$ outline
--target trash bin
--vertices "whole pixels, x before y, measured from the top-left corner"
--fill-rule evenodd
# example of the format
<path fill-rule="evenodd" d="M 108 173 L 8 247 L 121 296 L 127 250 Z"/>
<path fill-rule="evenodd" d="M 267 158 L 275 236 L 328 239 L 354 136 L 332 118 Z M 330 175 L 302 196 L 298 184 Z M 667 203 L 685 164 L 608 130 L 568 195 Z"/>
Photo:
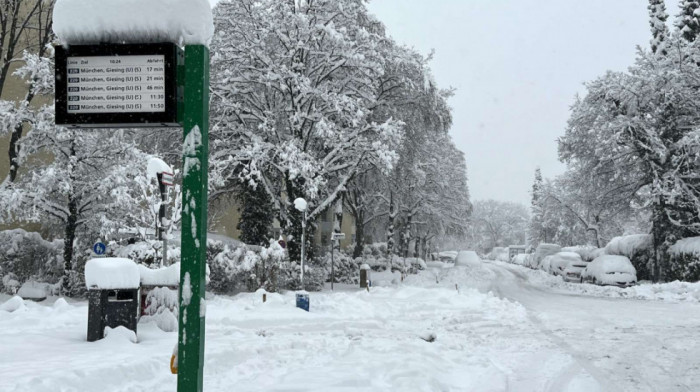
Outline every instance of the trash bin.
<path fill-rule="evenodd" d="M 87 340 L 91 342 L 104 338 L 104 331 L 106 327 L 114 328 L 118 326 L 123 326 L 135 332 L 136 334 L 139 310 L 139 297 L 140 275 L 136 264 L 129 259 L 115 258 L 90 259 L 85 266 L 85 276 L 89 299 Z"/>
<path fill-rule="evenodd" d="M 308 292 L 298 292 L 296 295 L 296 307 L 304 310 L 308 312 L 310 304 L 309 303 L 309 296 Z"/>
<path fill-rule="evenodd" d="M 363 264 L 360 268 L 360 288 L 365 288 L 369 287 L 370 283 L 370 268 L 368 264 Z"/>

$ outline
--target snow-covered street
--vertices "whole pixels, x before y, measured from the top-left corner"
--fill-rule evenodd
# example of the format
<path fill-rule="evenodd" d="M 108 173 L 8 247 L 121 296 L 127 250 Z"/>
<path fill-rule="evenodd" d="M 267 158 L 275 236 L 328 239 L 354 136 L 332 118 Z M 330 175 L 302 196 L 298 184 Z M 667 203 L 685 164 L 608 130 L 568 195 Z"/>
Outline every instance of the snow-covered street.
<path fill-rule="evenodd" d="M 598 391 L 691 391 L 700 389 L 700 362 L 696 354 L 698 343 L 693 337 L 700 320 L 699 303 L 604 298 L 568 293 L 533 282 L 523 268 L 500 263 L 484 263 L 484 270 L 477 273 L 461 268 L 448 268 L 439 273 L 440 283 L 436 283 L 434 271 L 425 271 L 398 284 L 361 291 L 345 286 L 335 292 L 312 293 L 310 314 L 295 308 L 293 293 L 269 295 L 265 304 L 260 293 L 211 298 L 208 302 L 205 377 L 206 391 Z M 126 336 L 116 332 L 96 344 L 85 342 L 87 303 L 58 301 L 54 304 L 25 302 L 26 309 L 0 312 L 0 391 L 173 391 L 177 378 L 169 373 L 168 364 L 177 333 L 163 333 L 153 323 L 139 324 L 138 344 L 131 343 Z"/>

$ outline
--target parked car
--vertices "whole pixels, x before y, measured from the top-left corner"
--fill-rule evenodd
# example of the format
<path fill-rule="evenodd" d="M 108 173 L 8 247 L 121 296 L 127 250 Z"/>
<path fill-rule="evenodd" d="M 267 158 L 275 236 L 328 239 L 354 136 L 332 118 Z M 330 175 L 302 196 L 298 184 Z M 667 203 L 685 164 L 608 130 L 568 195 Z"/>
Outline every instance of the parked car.
<path fill-rule="evenodd" d="M 550 266 L 549 273 L 560 276 L 564 276 L 564 271 L 571 265 L 575 263 L 584 263 L 581 257 L 578 253 L 570 252 L 560 252 L 551 256 Z"/>
<path fill-rule="evenodd" d="M 587 267 L 590 262 L 586 261 L 581 258 L 577 260 L 572 262 L 566 267 L 561 275 L 564 281 L 571 282 L 580 282 L 581 276 L 582 271 Z"/>
<path fill-rule="evenodd" d="M 529 265 L 529 261 L 528 260 L 530 256 L 531 255 L 527 254 L 522 253 L 524 254 L 519 254 L 513 257 L 514 258 L 510 261 L 514 264 L 523 266 L 527 266 Z"/>
<path fill-rule="evenodd" d="M 443 251 L 438 254 L 439 260 L 444 263 L 454 263 L 455 260 L 457 256 L 458 252 L 454 251 Z"/>
<path fill-rule="evenodd" d="M 604 255 L 598 257 L 585 267 L 581 274 L 580 282 L 587 282 L 600 285 L 614 285 L 620 287 L 629 287 L 637 283 L 636 270 L 627 257 L 623 256 L 608 255 Z"/>
<path fill-rule="evenodd" d="M 536 248 L 535 252 L 530 260 L 530 268 L 536 269 L 540 267 L 541 262 L 543 261 L 545 257 L 555 254 L 561 251 L 561 246 L 554 244 L 541 243 Z"/>
<path fill-rule="evenodd" d="M 477 268 L 481 267 L 482 261 L 480 257 L 478 256 L 476 252 L 472 251 L 460 251 L 457 256 L 455 262 L 455 266 L 461 266 Z"/>

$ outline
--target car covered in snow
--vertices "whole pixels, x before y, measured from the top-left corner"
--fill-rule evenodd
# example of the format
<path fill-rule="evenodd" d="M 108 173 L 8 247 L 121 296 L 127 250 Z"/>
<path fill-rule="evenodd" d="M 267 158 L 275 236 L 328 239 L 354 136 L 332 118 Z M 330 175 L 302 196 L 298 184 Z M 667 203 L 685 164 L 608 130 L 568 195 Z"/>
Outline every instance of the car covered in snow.
<path fill-rule="evenodd" d="M 608 255 L 604 255 L 598 257 L 586 266 L 581 273 L 581 283 L 586 282 L 601 285 L 614 285 L 620 287 L 629 287 L 637 283 L 636 270 L 628 258 L 624 256 Z"/>
<path fill-rule="evenodd" d="M 472 251 L 460 251 L 457 256 L 455 262 L 455 266 L 473 267 L 477 268 L 481 267 L 482 261 L 480 257 L 478 256 L 476 252 Z"/>
<path fill-rule="evenodd" d="M 446 263 L 454 263 L 457 256 L 458 252 L 454 251 L 444 251 L 438 253 L 438 257 L 441 262 Z"/>
<path fill-rule="evenodd" d="M 561 246 L 554 244 L 540 243 L 537 247 L 535 251 L 530 259 L 530 268 L 538 269 L 543 261 L 547 256 L 553 255 L 561 251 Z"/>
<path fill-rule="evenodd" d="M 564 276 L 565 270 L 571 265 L 576 263 L 580 264 L 586 262 L 583 262 L 581 257 L 578 253 L 570 252 L 560 252 L 548 257 L 552 258 L 549 263 L 549 268 L 548 272 L 554 275 Z M 586 265 L 584 263 L 584 268 Z"/>
<path fill-rule="evenodd" d="M 528 266 L 529 264 L 529 260 L 530 254 L 526 254 L 522 253 L 524 254 L 519 254 L 513 257 L 514 258 L 510 261 L 514 264 L 524 266 Z"/>

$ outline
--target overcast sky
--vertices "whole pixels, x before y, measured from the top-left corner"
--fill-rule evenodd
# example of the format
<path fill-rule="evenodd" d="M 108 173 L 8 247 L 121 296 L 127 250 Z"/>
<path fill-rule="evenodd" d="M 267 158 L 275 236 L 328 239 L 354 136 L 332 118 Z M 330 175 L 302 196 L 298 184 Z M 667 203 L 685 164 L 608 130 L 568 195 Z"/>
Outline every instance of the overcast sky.
<path fill-rule="evenodd" d="M 387 27 L 389 35 L 399 42 L 415 48 L 425 54 L 435 48 L 432 69 L 438 84 L 443 87 L 456 87 L 457 93 L 450 103 L 453 109 L 454 123 L 451 133 L 458 147 L 465 152 L 469 174 L 469 184 L 472 200 L 491 198 L 529 203 L 535 167 L 540 166 L 545 177 L 552 177 L 563 172 L 565 168 L 558 160 L 556 138 L 563 135 L 574 94 L 584 92 L 582 84 L 601 75 L 607 70 L 624 70 L 633 63 L 636 45 L 648 45 L 650 33 L 646 0 L 371 0 L 369 8 Z M 677 0 L 667 1 L 667 10 L 672 16 L 678 13 Z"/>

